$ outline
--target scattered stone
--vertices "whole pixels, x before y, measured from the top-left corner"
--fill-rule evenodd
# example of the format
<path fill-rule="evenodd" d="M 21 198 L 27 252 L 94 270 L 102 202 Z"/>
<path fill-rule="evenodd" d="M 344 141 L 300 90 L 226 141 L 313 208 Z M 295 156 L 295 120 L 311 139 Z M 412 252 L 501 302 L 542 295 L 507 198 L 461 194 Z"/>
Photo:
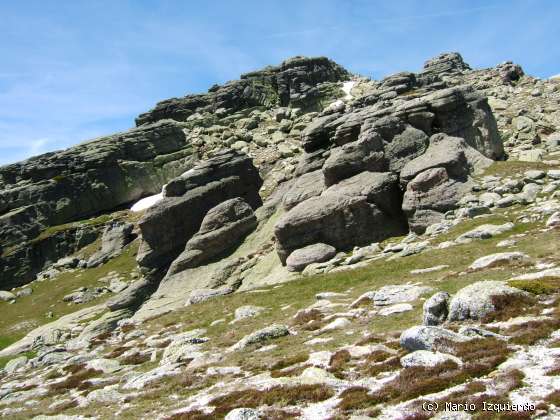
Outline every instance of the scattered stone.
<path fill-rule="evenodd" d="M 230 322 L 231 324 L 239 321 L 243 319 L 254 317 L 258 315 L 263 311 L 264 311 L 264 308 L 256 306 L 252 306 L 248 305 L 247 306 L 243 306 L 236 309 L 235 311 L 234 320 Z"/>
<path fill-rule="evenodd" d="M 434 326 L 414 326 L 404 331 L 400 337 L 400 346 L 409 351 L 424 350 L 437 350 L 436 347 L 440 347 L 438 341 L 464 342 L 469 340 L 470 338 L 464 336 L 443 328 Z"/>
<path fill-rule="evenodd" d="M 430 368 L 448 362 L 452 362 L 460 366 L 462 365 L 462 361 L 458 358 L 452 355 L 443 353 L 424 350 L 417 350 L 402 357 L 400 360 L 401 365 L 405 368 L 414 367 L 425 367 Z"/>
<path fill-rule="evenodd" d="M 322 333 L 329 332 L 334 330 L 347 328 L 347 327 L 351 325 L 351 320 L 350 322 L 347 318 L 341 317 L 342 318 L 337 318 L 332 321 L 331 322 L 320 329 L 320 333 Z"/>
<path fill-rule="evenodd" d="M 406 285 L 390 285 L 384 286 L 374 293 L 373 302 L 375 306 L 384 306 L 414 301 L 420 298 L 424 294 L 432 290 L 430 287 L 417 285 L 418 284 L 410 284 Z"/>
<path fill-rule="evenodd" d="M 288 327 L 284 325 L 275 324 L 270 326 L 254 332 L 248 335 L 243 338 L 237 343 L 231 347 L 232 351 L 240 350 L 244 349 L 253 344 L 259 344 L 269 340 L 285 336 L 290 334 Z"/>
<path fill-rule="evenodd" d="M 422 269 L 415 269 L 410 271 L 410 274 L 416 275 L 419 274 L 432 273 L 430 272 L 440 271 L 444 269 L 449 267 L 449 265 L 440 265 L 436 266 Z"/>
<path fill-rule="evenodd" d="M 400 313 L 412 310 L 413 308 L 414 307 L 410 304 L 406 303 L 400 303 L 402 304 L 397 304 L 382 308 L 382 309 L 378 311 L 378 314 L 382 316 L 388 316 L 393 314 Z"/>
<path fill-rule="evenodd" d="M 165 349 L 160 363 L 161 365 L 170 364 L 174 364 L 190 360 L 203 355 L 199 345 L 208 341 L 208 339 L 202 336 L 207 332 L 203 329 L 196 329 L 178 335 L 172 338 L 171 342 Z"/>
<path fill-rule="evenodd" d="M 531 259 L 526 254 L 519 252 L 510 252 L 508 253 L 498 253 L 485 256 L 478 259 L 473 262 L 469 267 L 472 270 L 478 270 L 495 267 L 499 266 L 506 265 L 516 262 L 522 263 L 527 262 Z"/>
<path fill-rule="evenodd" d="M 328 300 L 332 298 L 341 298 L 346 297 L 346 293 L 328 292 L 323 292 L 316 294 L 315 297 L 318 300 Z"/>
<path fill-rule="evenodd" d="M 319 263 L 327 261 L 336 255 L 336 249 L 329 245 L 322 243 L 316 243 L 293 251 L 288 257 L 286 261 L 287 267 L 289 271 L 301 272 L 308 265 L 314 263 Z"/>
<path fill-rule="evenodd" d="M 122 368 L 118 360 L 112 359 L 101 358 L 99 359 L 94 359 L 87 362 L 87 366 L 92 369 L 104 372 L 105 373 L 112 373 L 122 369 Z"/>
<path fill-rule="evenodd" d="M 258 411 L 254 409 L 248 408 L 238 408 L 231 411 L 225 416 L 225 420 L 257 420 L 262 419 Z"/>
<path fill-rule="evenodd" d="M 439 325 L 443 323 L 447 318 L 449 310 L 449 301 L 450 297 L 449 293 L 445 292 L 438 292 L 430 297 L 428 300 L 426 300 L 423 306 L 423 321 L 424 325 L 431 326 Z"/>
<path fill-rule="evenodd" d="M 547 221 L 546 224 L 547 227 L 559 227 L 560 225 L 560 212 L 556 212 L 552 214 Z"/>
<path fill-rule="evenodd" d="M 6 373 L 11 374 L 23 368 L 27 365 L 28 359 L 26 356 L 21 356 L 16 358 L 15 358 L 8 361 L 5 366 L 4 369 Z"/>
<path fill-rule="evenodd" d="M 504 247 L 508 247 L 515 246 L 515 245 L 517 242 L 515 240 L 511 239 L 506 239 L 508 240 L 503 240 L 497 243 L 496 246 L 496 247 L 500 248 Z"/>
<path fill-rule="evenodd" d="M 16 292 L 16 296 L 19 297 L 24 297 L 29 296 L 33 293 L 33 289 L 30 287 L 26 287 Z"/>
<path fill-rule="evenodd" d="M 545 154 L 545 151 L 542 149 L 533 149 L 531 150 L 526 150 L 520 151 L 518 159 L 521 161 L 528 162 L 538 162 L 542 161 Z"/>
<path fill-rule="evenodd" d="M 540 170 L 529 170 L 524 173 L 524 175 L 525 179 L 530 180 L 537 180 L 542 179 L 546 177 L 546 173 L 544 171 Z"/>
<path fill-rule="evenodd" d="M 201 289 L 193 290 L 184 306 L 187 306 L 203 302 L 216 297 L 225 295 L 233 293 L 233 289 L 229 288 L 222 288 L 220 289 Z"/>
<path fill-rule="evenodd" d="M 0 301 L 4 301 L 6 302 L 11 301 L 16 299 L 16 295 L 10 292 L 6 291 L 0 291 Z"/>
<path fill-rule="evenodd" d="M 512 302 L 521 299 L 529 299 L 528 293 L 508 285 L 504 282 L 496 281 L 481 281 L 470 285 L 458 291 L 451 300 L 449 306 L 449 314 L 448 319 L 451 321 L 460 321 L 468 319 L 480 320 L 497 310 L 501 309 L 506 305 L 508 300 Z M 496 302 L 499 298 L 500 307 L 496 307 Z"/>
<path fill-rule="evenodd" d="M 478 227 L 459 236 L 455 241 L 459 243 L 467 242 L 474 239 L 488 239 L 495 236 L 499 235 L 513 229 L 514 224 L 510 222 L 500 225 L 487 224 L 479 226 Z"/>
<path fill-rule="evenodd" d="M 529 273 L 513 277 L 509 280 L 534 280 L 549 279 L 553 279 L 560 278 L 560 268 L 551 268 L 532 273 Z"/>
<path fill-rule="evenodd" d="M 487 338 L 496 338 L 502 340 L 507 340 L 507 337 L 484 329 L 479 327 L 473 326 L 460 326 L 458 333 L 468 337 L 478 338 L 480 337 Z"/>

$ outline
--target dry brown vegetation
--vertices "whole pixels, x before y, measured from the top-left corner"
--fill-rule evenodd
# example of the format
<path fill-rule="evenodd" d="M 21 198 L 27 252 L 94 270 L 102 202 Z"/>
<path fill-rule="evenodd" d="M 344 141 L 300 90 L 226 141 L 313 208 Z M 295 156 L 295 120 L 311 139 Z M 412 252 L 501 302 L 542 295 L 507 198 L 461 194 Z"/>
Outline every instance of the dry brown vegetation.
<path fill-rule="evenodd" d="M 295 386 L 276 386 L 266 390 L 260 390 L 250 389 L 242 391 L 236 391 L 226 395 L 214 399 L 208 404 L 217 407 L 213 414 L 217 418 L 226 414 L 233 409 L 242 407 L 255 408 L 265 405 L 283 407 L 306 403 L 310 403 L 322 401 L 333 396 L 334 392 L 328 387 L 324 385 L 299 385 Z"/>
<path fill-rule="evenodd" d="M 334 374 L 335 377 L 340 378 L 344 378 L 344 371 L 346 370 L 348 363 L 351 359 L 351 356 L 348 350 L 339 350 L 332 355 L 329 362 L 329 367 L 328 371 Z"/>
<path fill-rule="evenodd" d="M 91 387 L 92 383 L 87 380 L 102 374 L 103 372 L 94 369 L 88 368 L 84 365 L 72 365 L 63 369 L 71 374 L 68 377 L 61 381 L 50 384 L 48 389 L 53 393 L 58 393 L 73 389 L 85 390 Z"/>
<path fill-rule="evenodd" d="M 512 343 L 524 345 L 530 345 L 534 344 L 538 341 L 547 337 L 554 331 L 560 328 L 560 319 L 556 318 L 550 318 L 550 319 L 530 321 L 522 324 L 509 327 L 506 331 L 507 334 L 512 336 L 511 341 Z"/>
<path fill-rule="evenodd" d="M 360 409 L 364 409 L 376 404 L 374 404 L 367 388 L 361 387 L 352 387 L 343 391 L 340 396 L 341 400 L 337 407 L 344 412 L 346 412 Z"/>
<path fill-rule="evenodd" d="M 135 353 L 124 357 L 121 361 L 122 363 L 126 365 L 139 365 L 144 363 L 150 360 L 151 358 L 150 354 L 144 353 Z"/>
<path fill-rule="evenodd" d="M 515 295 L 499 295 L 497 296 L 491 296 L 491 302 L 495 309 L 482 319 L 483 322 L 488 323 L 496 321 L 504 321 L 516 316 L 533 314 L 531 315 L 538 315 L 538 307 L 535 305 L 536 301 L 533 296 Z"/>

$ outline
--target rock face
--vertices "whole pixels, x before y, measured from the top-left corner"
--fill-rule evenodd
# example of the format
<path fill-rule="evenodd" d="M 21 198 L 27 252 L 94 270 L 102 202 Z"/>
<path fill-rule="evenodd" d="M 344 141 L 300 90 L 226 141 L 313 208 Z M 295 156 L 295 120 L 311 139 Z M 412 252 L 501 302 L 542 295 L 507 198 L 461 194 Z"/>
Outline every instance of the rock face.
<path fill-rule="evenodd" d="M 149 209 L 138 224 L 143 235 L 137 260 L 141 266 L 149 268 L 159 268 L 170 264 L 185 248 L 186 243 L 198 232 L 208 211 L 226 200 L 240 197 L 254 209 L 262 204 L 258 191 L 262 185 L 262 181 L 250 158 L 236 151 L 230 150 L 220 153 L 169 183 L 164 191 L 164 199 Z"/>
<path fill-rule="evenodd" d="M 81 144 L 64 151 L 45 154 L 20 163 L 0 167 L 0 242 L 7 247 L 35 237 L 46 227 L 57 225 L 84 218 L 158 192 L 168 177 L 176 175 L 193 166 L 193 157 L 181 125 L 170 120 Z"/>
<path fill-rule="evenodd" d="M 111 210 L 147 195 L 155 194 L 169 178 L 176 176 L 193 166 L 195 156 L 188 142 L 182 125 L 172 121 L 163 121 L 82 144 L 63 151 L 44 154 L 25 161 L 0 168 L 0 242 L 10 253 L 4 252 L 0 260 L 1 288 L 29 282 L 48 262 L 52 262 L 95 240 L 81 234 L 75 238 L 72 230 L 61 234 L 58 229 L 54 235 L 39 235 L 49 227 L 60 225 Z M 43 241 L 48 237 L 48 244 Z"/>
<path fill-rule="evenodd" d="M 313 109 L 317 107 L 317 103 L 324 98 L 325 92 L 319 84 L 326 82 L 336 82 L 349 79 L 349 73 L 339 65 L 324 57 L 311 58 L 301 57 L 295 57 L 285 61 L 278 66 L 270 66 L 262 70 L 249 73 L 242 75 L 240 80 L 233 81 L 210 89 L 207 94 L 189 95 L 182 98 L 174 98 L 158 103 L 154 109 L 140 116 L 135 120 L 138 126 L 155 122 L 164 119 L 172 119 L 178 121 L 185 121 L 195 113 L 223 111 L 229 113 L 245 108 L 257 106 L 273 107 L 278 106 L 285 107 L 289 105 L 295 108 Z"/>
<path fill-rule="evenodd" d="M 472 186 L 468 179 L 468 175 L 473 172 L 478 171 L 490 165 L 492 161 L 465 143 L 463 139 L 442 134 L 435 134 L 430 139 L 430 144 L 425 153 L 407 163 L 403 168 L 400 174 L 402 183 L 408 182 L 403 200 L 403 210 L 407 214 L 411 230 L 421 234 L 429 225 L 440 222 L 444 218 L 444 213 L 457 208 L 461 198 L 471 190 Z"/>
<path fill-rule="evenodd" d="M 502 309 L 508 305 L 520 301 L 529 301 L 529 297 L 528 293 L 516 288 L 509 286 L 504 282 L 496 281 L 481 281 L 468 286 L 462 289 L 454 295 L 449 304 L 449 314 L 448 319 L 451 321 L 459 321 L 469 319 L 479 320 L 498 310 Z"/>
<path fill-rule="evenodd" d="M 102 240 L 101 249 L 91 256 L 87 263 L 88 267 L 94 267 L 104 263 L 109 259 L 119 254 L 125 246 L 131 242 L 135 237 L 132 232 L 134 227 L 131 223 L 127 223 L 117 222 L 107 227 L 103 233 L 101 240 Z"/>
<path fill-rule="evenodd" d="M 308 199 L 294 207 L 279 220 L 275 227 L 275 235 L 278 241 L 277 252 L 283 264 L 288 256 L 297 249 L 317 243 L 323 243 L 333 246 L 338 250 L 350 248 L 355 245 L 365 245 L 405 231 L 405 225 L 400 215 L 400 193 L 398 187 L 397 177 L 389 173 L 363 172 L 327 189 L 319 196 Z"/>
<path fill-rule="evenodd" d="M 26 242 L 4 253 L 0 258 L 0 289 L 9 289 L 23 285 L 33 280 L 37 274 L 49 265 L 63 257 L 69 255 L 94 242 L 101 234 L 101 225 L 76 225 L 63 230 L 53 232 L 52 234 L 41 236 L 30 242 Z"/>
<path fill-rule="evenodd" d="M 200 229 L 187 243 L 185 249 L 173 263 L 168 271 L 168 275 L 193 267 L 200 265 L 222 254 L 241 242 L 245 236 L 257 227 L 257 220 L 251 207 L 240 197 L 227 200 L 208 211 L 201 224 Z"/>
<path fill-rule="evenodd" d="M 323 175 L 321 169 L 304 174 L 294 180 L 288 191 L 284 194 L 282 204 L 285 209 L 289 210 L 307 199 L 312 197 L 319 196 L 325 188 Z"/>

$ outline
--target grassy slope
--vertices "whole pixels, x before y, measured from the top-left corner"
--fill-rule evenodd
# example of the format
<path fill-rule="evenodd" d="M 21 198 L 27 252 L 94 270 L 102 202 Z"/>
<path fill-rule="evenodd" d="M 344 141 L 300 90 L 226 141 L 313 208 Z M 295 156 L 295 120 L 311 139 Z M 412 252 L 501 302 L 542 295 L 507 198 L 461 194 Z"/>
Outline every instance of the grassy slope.
<path fill-rule="evenodd" d="M 112 271 L 122 274 L 126 278 L 136 268 L 135 257 L 139 242 L 135 242 L 119 256 L 98 267 L 85 270 L 76 270 L 72 272 L 64 272 L 54 279 L 40 282 L 34 282 L 29 286 L 34 290 L 31 295 L 18 298 L 15 304 L 10 304 L 0 301 L 0 349 L 4 348 L 21 338 L 32 329 L 52 321 L 62 316 L 83 308 L 101 303 L 111 295 L 106 294 L 90 302 L 78 305 L 61 301 L 63 297 L 80 287 L 90 287 L 107 285 L 98 281 Z M 52 312 L 55 318 L 46 318 L 47 312 Z"/>

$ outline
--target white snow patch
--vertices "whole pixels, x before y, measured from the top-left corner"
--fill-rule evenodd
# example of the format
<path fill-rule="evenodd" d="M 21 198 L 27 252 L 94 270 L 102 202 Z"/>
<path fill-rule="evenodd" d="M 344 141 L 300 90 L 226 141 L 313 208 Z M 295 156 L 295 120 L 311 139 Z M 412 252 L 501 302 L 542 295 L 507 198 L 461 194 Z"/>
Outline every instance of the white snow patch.
<path fill-rule="evenodd" d="M 349 100 L 353 98 L 353 97 L 350 92 L 356 83 L 355 81 L 346 81 L 348 82 L 344 82 L 343 85 L 342 89 L 345 93 L 346 94 L 344 98 L 345 100 Z"/>
<path fill-rule="evenodd" d="M 137 202 L 131 207 L 131 211 L 136 212 L 138 212 L 146 209 L 153 206 L 163 198 L 163 192 L 158 194 L 146 197 L 142 199 Z"/>
<path fill-rule="evenodd" d="M 556 74 L 556 75 L 551 76 L 549 79 L 560 79 L 560 74 Z"/>
<path fill-rule="evenodd" d="M 163 192 L 167 184 L 162 187 L 162 191 L 159 193 L 151 196 L 145 197 L 135 203 L 131 208 L 131 212 L 138 212 L 146 209 L 151 207 L 163 199 Z"/>

